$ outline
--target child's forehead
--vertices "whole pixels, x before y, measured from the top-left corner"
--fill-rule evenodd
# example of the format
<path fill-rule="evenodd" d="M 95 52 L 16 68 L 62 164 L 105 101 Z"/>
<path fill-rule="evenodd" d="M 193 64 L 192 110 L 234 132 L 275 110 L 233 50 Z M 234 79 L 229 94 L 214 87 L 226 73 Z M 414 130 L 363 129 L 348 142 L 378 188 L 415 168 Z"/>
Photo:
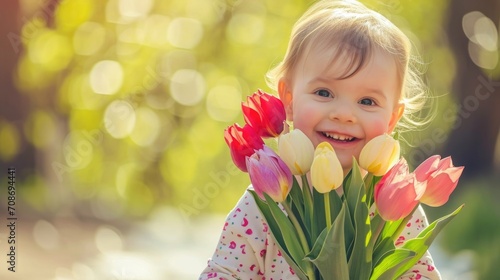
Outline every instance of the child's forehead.
<path fill-rule="evenodd" d="M 360 70 L 368 61 L 372 55 L 373 50 L 368 48 L 364 49 L 360 49 L 349 45 L 338 42 L 319 42 L 311 44 L 308 47 L 304 48 L 302 53 L 298 58 L 298 62 L 295 67 L 306 69 L 314 68 L 317 71 L 321 72 L 330 77 L 343 78 L 350 76 Z"/>

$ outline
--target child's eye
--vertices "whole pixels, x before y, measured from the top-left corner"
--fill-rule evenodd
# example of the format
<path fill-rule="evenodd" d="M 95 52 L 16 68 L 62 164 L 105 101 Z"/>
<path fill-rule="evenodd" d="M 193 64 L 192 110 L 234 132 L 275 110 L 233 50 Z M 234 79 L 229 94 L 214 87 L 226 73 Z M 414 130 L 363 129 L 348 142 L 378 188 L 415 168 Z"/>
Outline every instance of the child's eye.
<path fill-rule="evenodd" d="M 376 103 L 373 99 L 367 98 L 363 98 L 365 99 L 360 100 L 358 103 L 362 105 L 372 106 L 377 104 Z"/>
<path fill-rule="evenodd" d="M 315 91 L 314 93 L 319 96 L 324 97 L 330 97 L 331 95 L 331 94 L 328 90 L 322 89 Z"/>

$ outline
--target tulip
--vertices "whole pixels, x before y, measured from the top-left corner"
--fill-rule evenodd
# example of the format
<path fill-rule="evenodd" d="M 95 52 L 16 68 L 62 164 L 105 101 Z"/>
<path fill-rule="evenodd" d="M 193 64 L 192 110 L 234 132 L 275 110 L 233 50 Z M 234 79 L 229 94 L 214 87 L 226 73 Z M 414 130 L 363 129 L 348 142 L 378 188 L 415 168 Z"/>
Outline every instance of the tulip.
<path fill-rule="evenodd" d="M 448 201 L 449 197 L 456 187 L 463 170 L 464 166 L 454 167 L 450 156 L 440 160 L 440 156 L 435 155 L 426 160 L 418 167 L 414 171 L 417 180 L 421 182 L 426 182 L 427 186 L 425 192 L 420 200 L 424 204 L 434 207 L 442 206 Z"/>
<path fill-rule="evenodd" d="M 387 134 L 383 134 L 372 139 L 364 146 L 360 154 L 359 159 L 359 163 L 362 168 L 376 176 L 381 176 L 385 174 L 398 160 L 400 155 L 400 147 L 399 142 L 389 135 Z"/>
<path fill-rule="evenodd" d="M 238 168 L 244 172 L 247 172 L 246 158 L 254 154 L 255 150 L 261 149 L 263 147 L 264 143 L 260 136 L 255 131 L 250 125 L 246 125 L 242 128 L 237 124 L 228 127 L 224 132 L 224 137 L 226 142 L 230 149 L 233 161 Z"/>
<path fill-rule="evenodd" d="M 399 162 L 394 165 L 381 179 L 375 186 L 374 191 L 374 199 L 378 212 L 383 219 L 387 221 L 395 221 L 400 219 L 409 215 L 418 204 L 421 197 L 425 189 L 425 184 L 417 181 L 413 173 L 408 173 L 408 166 L 405 159 L 401 158 Z"/>
<path fill-rule="evenodd" d="M 267 194 L 276 202 L 283 202 L 286 198 L 293 184 L 293 178 L 290 170 L 274 151 L 264 145 L 262 149 L 257 150 L 254 154 L 246 159 L 250 180 L 255 191 L 261 199 L 264 199 L 263 193 Z"/>
<path fill-rule="evenodd" d="M 418 181 L 422 182 L 426 181 L 429 177 L 437 168 L 440 162 L 440 158 L 442 158 L 438 155 L 433 155 L 420 164 L 414 171 L 415 176 Z"/>
<path fill-rule="evenodd" d="M 311 181 L 315 189 L 320 193 L 326 193 L 338 188 L 342 184 L 343 180 L 343 169 L 341 164 L 337 157 L 333 148 L 328 142 L 321 142 L 316 148 L 314 155 L 314 159 L 311 168 Z"/>
<path fill-rule="evenodd" d="M 245 122 L 253 127 L 261 137 L 276 137 L 283 131 L 285 118 L 286 118 L 284 105 L 281 100 L 274 96 L 266 93 L 260 90 L 259 90 L 251 96 L 247 96 L 247 101 L 242 103 L 242 109 L 244 116 Z"/>
<path fill-rule="evenodd" d="M 297 175 L 305 175 L 310 169 L 314 156 L 314 147 L 312 143 L 308 137 L 301 131 L 297 129 L 295 129 L 290 132 L 286 134 L 281 135 L 278 139 L 278 154 L 291 170 L 292 174 Z"/>

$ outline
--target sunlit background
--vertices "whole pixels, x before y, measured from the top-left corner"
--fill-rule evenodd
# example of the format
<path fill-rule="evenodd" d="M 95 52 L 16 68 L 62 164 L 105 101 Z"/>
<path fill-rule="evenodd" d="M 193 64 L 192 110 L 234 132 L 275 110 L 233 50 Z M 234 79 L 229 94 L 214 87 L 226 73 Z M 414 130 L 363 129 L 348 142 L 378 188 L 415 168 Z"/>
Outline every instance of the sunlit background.
<path fill-rule="evenodd" d="M 196 279 L 214 250 L 225 214 L 233 207 L 249 182 L 247 176 L 234 167 L 223 139 L 223 129 L 234 122 L 243 123 L 239 105 L 245 97 L 258 89 L 271 92 L 265 82 L 265 74 L 284 54 L 292 25 L 312 2 L 295 0 L 21 0 L 4 2 L 0 14 L 0 72 L 0 156 L 1 164 L 0 225 L 7 223 L 7 167 L 16 168 L 17 262 L 15 274 L 7 270 L 8 233 L 5 226 L 0 227 L 0 279 L 97 279 Z M 497 279 L 500 275 L 496 267 L 500 261 L 500 212 L 499 204 L 500 144 L 500 85 L 499 44 L 500 5 L 499 1 L 366 1 L 362 2 L 384 14 L 410 37 L 423 62 L 424 78 L 430 89 L 430 106 L 421 114 L 435 114 L 433 121 L 420 130 L 403 133 L 405 154 L 414 167 L 430 154 L 452 155 L 456 164 L 466 166 L 463 178 L 449 203 L 439 209 L 427 209 L 431 221 L 466 202 L 465 210 L 446 228 L 432 252 L 445 279 Z"/>

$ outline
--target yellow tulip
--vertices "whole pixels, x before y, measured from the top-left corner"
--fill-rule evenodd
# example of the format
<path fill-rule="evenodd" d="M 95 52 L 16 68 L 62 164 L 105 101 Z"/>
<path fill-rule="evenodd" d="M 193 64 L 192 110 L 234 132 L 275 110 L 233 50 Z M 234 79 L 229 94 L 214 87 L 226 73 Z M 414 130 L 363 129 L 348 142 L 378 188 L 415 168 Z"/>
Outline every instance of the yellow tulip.
<path fill-rule="evenodd" d="M 311 168 L 311 181 L 315 189 L 320 193 L 326 193 L 341 186 L 343 179 L 343 169 L 341 164 L 337 157 L 333 148 L 328 142 L 321 142 L 317 147 L 314 154 L 314 159 Z"/>
<path fill-rule="evenodd" d="M 308 137 L 301 131 L 297 129 L 295 129 L 290 132 L 286 134 L 281 135 L 278 140 L 278 154 L 291 170 L 292 174 L 297 175 L 305 175 L 310 169 L 313 160 L 314 152 L 314 147 L 312 143 Z"/>
<path fill-rule="evenodd" d="M 400 143 L 388 134 L 383 134 L 372 139 L 364 146 L 360 154 L 359 163 L 362 168 L 376 176 L 381 176 L 385 174 L 399 159 L 400 155 Z"/>

